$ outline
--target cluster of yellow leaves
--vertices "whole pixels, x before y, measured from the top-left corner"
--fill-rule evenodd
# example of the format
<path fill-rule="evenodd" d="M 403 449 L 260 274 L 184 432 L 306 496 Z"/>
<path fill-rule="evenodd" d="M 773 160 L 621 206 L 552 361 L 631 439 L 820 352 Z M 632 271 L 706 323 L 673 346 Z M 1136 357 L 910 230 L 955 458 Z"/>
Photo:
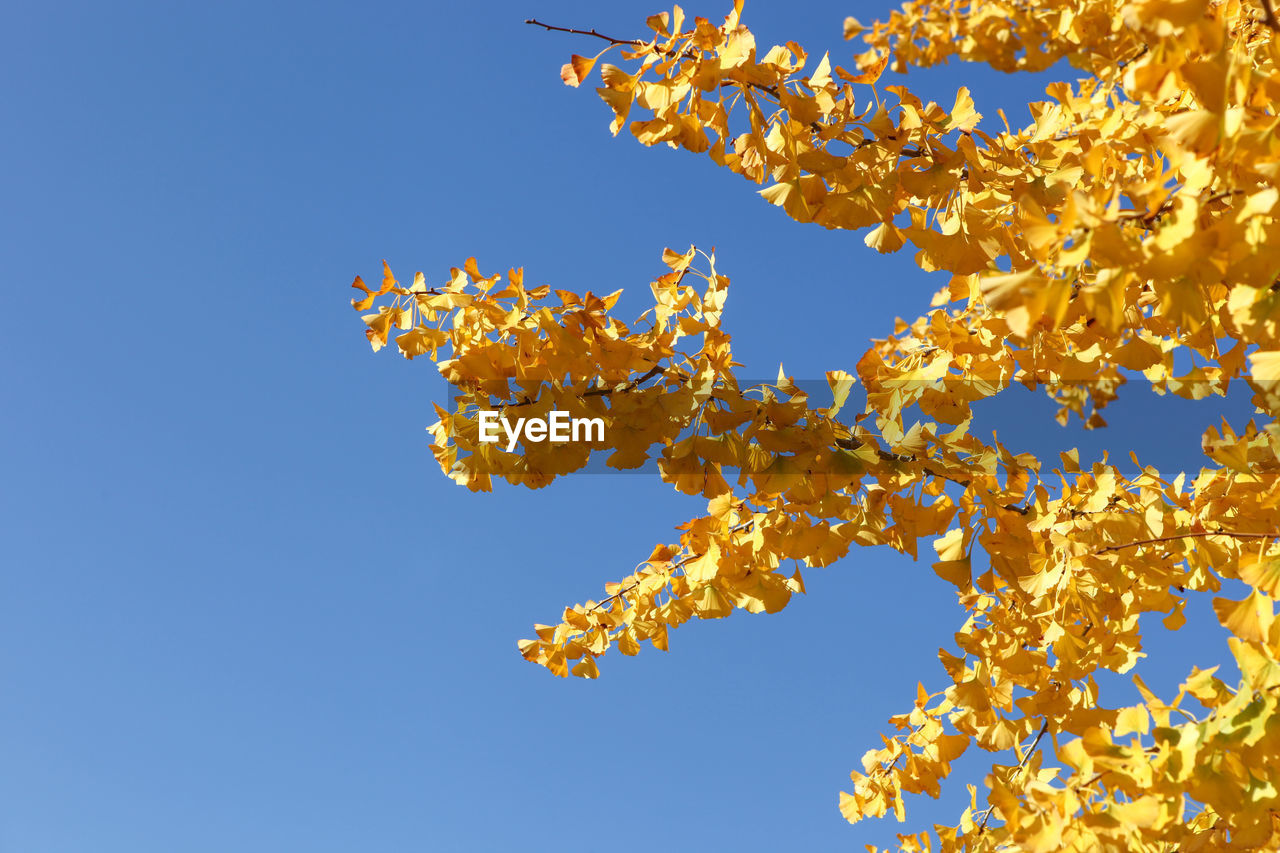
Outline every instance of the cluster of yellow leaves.
<path fill-rule="evenodd" d="M 914 244 L 919 267 L 954 273 L 950 297 L 967 299 L 976 287 L 1006 324 L 993 330 L 1026 338 L 1033 325 L 1065 329 L 1084 316 L 1085 330 L 1064 336 L 1063 345 L 1086 354 L 1100 336 L 1115 345 L 1100 358 L 1162 382 L 1169 378 L 1163 354 L 1180 345 L 1216 362 L 1174 390 L 1205 393 L 1193 380 L 1215 381 L 1240 374 L 1244 351 L 1217 352 L 1224 327 L 1270 311 L 1273 270 L 1265 247 L 1276 244 L 1279 156 L 1274 109 L 1280 90 L 1274 71 L 1277 47 L 1256 8 L 1239 3 L 1146 3 L 952 4 L 921 1 L 866 34 L 873 47 L 850 72 L 823 59 L 807 75 L 808 56 L 793 42 L 761 52 L 735 10 L 718 29 L 702 18 L 682 32 L 682 13 L 649 19 L 656 35 L 623 55 L 642 60 L 633 73 L 603 64 L 600 94 L 615 112 L 614 133 L 626 125 L 642 144 L 666 143 L 706 153 L 717 163 L 767 187 L 760 194 L 795 219 L 843 229 L 869 228 L 865 242 L 883 253 Z M 980 130 L 971 94 L 962 88 L 950 110 L 922 102 L 903 86 L 887 86 L 885 99 L 873 88 L 895 46 L 900 61 L 935 62 L 952 53 L 1013 69 L 1019 55 L 1071 56 L 1092 69 L 1095 77 L 1049 87 L 1050 100 L 1033 105 L 1034 125 L 992 136 Z M 1085 396 L 1105 405 L 1117 376 L 1084 377 L 1064 402 L 1078 410 Z M 1234 287 L 1236 299 L 1224 313 L 1226 291 Z M 981 26 L 991 37 L 978 39 L 969 30 Z"/>
<path fill-rule="evenodd" d="M 1249 850 L 1280 848 L 1280 625 L 1272 603 L 1280 593 L 1280 328 L 1280 152 L 1277 24 L 1269 6 L 1210 0 L 912 2 L 881 24 L 844 26 L 870 46 L 850 70 L 810 58 L 796 43 L 759 50 L 737 4 L 722 26 L 675 11 L 649 18 L 652 38 L 617 44 L 632 70 L 601 63 L 599 92 L 614 114 L 612 130 L 698 152 L 765 188 L 760 195 L 796 220 L 842 229 L 867 229 L 866 244 L 884 253 L 912 244 L 919 267 L 951 274 L 926 315 L 874 343 L 855 366 L 867 400 L 861 412 L 839 417 L 855 376 L 830 371 L 832 405 L 817 405 L 784 374 L 771 386 L 740 389 L 721 316 L 729 284 L 710 257 L 666 251 L 651 310 L 629 326 L 609 314 L 617 298 L 525 287 L 520 270 L 486 278 L 471 260 L 441 287 L 401 287 L 387 268 L 377 292 L 358 280 L 365 320 L 375 350 L 393 340 L 405 357 L 428 356 L 460 395 L 430 429 L 441 470 L 470 489 L 490 489 L 493 476 L 537 488 L 601 455 L 615 468 L 634 468 L 655 457 L 661 478 L 708 506 L 626 576 L 519 644 L 523 656 L 560 675 L 596 676 L 604 653 L 637 654 L 642 640 L 667 649 L 669 630 L 691 619 L 781 610 L 804 584 L 796 565 L 828 566 L 856 546 L 884 545 L 914 557 L 931 541 L 936 570 L 968 613 L 952 648 L 938 652 L 947 683 L 889 722 L 898 732 L 866 755 L 839 807 L 849 821 L 905 811 L 905 793 L 936 795 L 968 745 L 1014 760 L 991 765 L 985 808 L 977 795 L 955 826 L 899 837 L 899 850 Z M 1073 450 L 1056 467 L 970 434 L 971 405 L 1018 383 L 1046 390 L 1090 427 L 1136 371 L 1157 389 L 1195 399 L 1224 392 L 1231 379 L 1251 384 L 1263 423 L 1207 430 L 1201 472 L 1168 478 L 1138 462 L 1133 478 L 1105 460 L 1085 467 Z M 1188 593 L 1220 591 L 1223 580 L 1248 584 L 1248 596 L 1213 600 L 1242 680 L 1233 686 L 1197 669 L 1167 704 L 1144 687 L 1140 705 L 1108 708 L 1094 678 L 1100 670 L 1128 673 L 1142 657 L 1141 616 L 1160 613 L 1167 628 L 1181 628 Z M 900 86 L 874 87 L 885 69 L 937 63 L 952 57 L 1009 70 L 1040 69 L 1064 57 L 1090 76 L 1050 87 L 1028 128 L 986 134 L 967 89 L 945 110 Z M 560 410 L 605 421 L 604 439 L 587 445 L 527 444 L 515 452 L 477 440 L 477 410 L 527 417 Z M 600 59 L 574 56 L 561 75 L 572 86 L 586 81 Z M 1189 696 L 1205 709 L 1199 718 L 1180 705 Z M 974 549 L 985 553 L 987 570 L 974 573 Z"/>
<path fill-rule="evenodd" d="M 652 444 L 670 444 L 695 416 L 715 379 L 732 373 L 727 334 L 719 330 L 720 313 L 730 280 L 711 271 L 701 275 L 707 286 L 701 291 L 685 283 L 695 252 L 666 254 L 671 270 L 651 283 L 656 305 L 646 317 L 648 328 L 636 332 L 608 314 L 622 291 L 603 296 L 555 291 L 553 300 L 550 287 L 525 288 L 522 270 L 510 270 L 506 276 L 481 276 L 472 258 L 440 288 L 427 288 L 420 272 L 411 288 L 401 288 L 386 265 L 381 293 L 372 293 L 358 276 L 353 286 L 370 294 L 352 303 L 363 311 L 377 295 L 391 294 L 393 301 L 364 316 L 368 336 L 375 350 L 386 344 L 395 329 L 405 330 L 393 339 L 405 358 L 427 355 L 457 392 L 455 412 L 436 407 L 441 420 L 431 427 L 437 459 L 452 478 L 474 490 L 490 490 L 492 475 L 535 488 L 586 464 L 591 444 L 525 444 L 519 453 L 479 440 L 477 411 L 499 409 L 510 418 L 546 417 L 550 411 L 567 411 L 574 417 L 602 417 L 612 451 L 607 464 L 622 469 L 639 467 Z M 683 356 L 675 348 L 682 338 L 696 335 L 703 344 L 697 356 Z M 442 349 L 451 357 L 439 359 Z"/>

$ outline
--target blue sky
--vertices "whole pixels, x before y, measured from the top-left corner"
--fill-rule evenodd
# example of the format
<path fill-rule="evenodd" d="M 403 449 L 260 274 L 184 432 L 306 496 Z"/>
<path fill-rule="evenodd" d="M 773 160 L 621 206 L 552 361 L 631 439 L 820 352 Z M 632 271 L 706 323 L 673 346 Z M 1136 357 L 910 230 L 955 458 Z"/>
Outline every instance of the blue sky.
<path fill-rule="evenodd" d="M 724 322 L 746 375 L 811 377 L 853 366 L 871 338 L 920 313 L 941 281 L 915 270 L 907 253 L 881 258 L 856 235 L 796 225 L 704 158 L 609 137 L 609 111 L 591 91 L 564 88 L 557 72 L 570 53 L 595 53 L 591 42 L 524 26 L 525 17 L 631 36 L 658 4 L 523 3 L 27 4 L 9 9 L 1 54 L 10 131 L 0 138 L 6 279 L 0 515 L 0 850 L 18 853 L 181 851 L 842 849 L 893 839 L 896 823 L 844 824 L 835 797 L 890 715 L 910 707 L 917 681 L 943 686 L 936 653 L 962 621 L 952 591 L 922 562 L 871 550 L 806 575 L 809 592 L 780 614 L 684 625 L 671 639 L 672 652 L 604 660 L 599 682 L 561 681 L 519 658 L 515 641 L 622 575 L 701 507 L 649 477 L 580 475 L 543 490 L 469 494 L 439 474 L 423 431 L 446 388 L 428 364 L 369 352 L 347 288 L 354 274 L 377 275 L 380 260 L 437 281 L 473 254 L 486 272 L 524 265 L 528 280 L 575 291 L 626 288 L 621 314 L 639 314 L 664 246 L 713 246 L 734 284 Z M 1050 403 L 1028 394 L 996 402 L 989 424 L 1015 449 L 1139 450 L 1164 471 L 1192 464 L 1213 406 L 1158 399 L 1136 386 L 1113 410 L 1113 429 L 1087 436 L 1052 425 Z M 745 20 L 765 45 L 792 39 L 846 62 L 840 21 L 887 14 L 888 3 L 747 3 Z M 918 91 L 947 105 L 964 83 L 984 113 L 1026 120 L 1025 103 L 1068 69 L 1030 79 L 956 66 L 909 76 Z M 1217 660 L 1224 650 L 1206 606 L 1154 667 L 1153 685 Z M 955 820 L 968 797 L 956 784 L 941 802 L 910 802 L 911 828 Z M 730 3 L 686 7 L 718 21 Z"/>

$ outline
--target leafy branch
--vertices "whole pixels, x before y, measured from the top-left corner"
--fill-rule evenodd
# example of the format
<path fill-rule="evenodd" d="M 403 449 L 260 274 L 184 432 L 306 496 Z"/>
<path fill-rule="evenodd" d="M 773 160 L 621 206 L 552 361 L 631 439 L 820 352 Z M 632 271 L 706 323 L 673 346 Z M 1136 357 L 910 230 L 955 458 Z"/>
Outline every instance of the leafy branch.
<path fill-rule="evenodd" d="M 639 587 L 641 581 L 637 581 L 622 588 L 603 599 L 595 605 L 586 611 L 593 612 L 622 597 Z M 667 568 L 668 574 L 704 556 L 702 552 L 689 554 L 672 564 Z M 750 528 L 754 525 L 754 520 L 739 523 L 729 528 L 729 533 L 734 534 Z"/>
<path fill-rule="evenodd" d="M 1049 726 L 1048 720 L 1046 719 L 1026 753 L 1023 756 L 1012 775 L 1017 775 L 1024 769 L 1031 757 L 1035 752 L 1039 743 L 1048 730 Z M 984 832 L 991 815 L 994 810 L 994 806 L 987 809 L 981 822 L 978 829 L 979 833 Z"/>
<path fill-rule="evenodd" d="M 1128 548 L 1173 541 L 1190 538 L 1202 538 L 1212 536 L 1225 536 L 1240 539 L 1276 539 L 1280 534 L 1274 533 L 1252 533 L 1233 531 L 1199 531 L 1132 541 L 1099 549 L 1095 554 L 1100 554 L 1123 550 Z"/>
<path fill-rule="evenodd" d="M 586 35 L 607 41 L 612 45 L 627 45 L 640 47 L 651 46 L 647 43 L 634 39 L 620 39 L 600 33 L 593 28 L 589 30 L 561 27 L 547 24 L 534 19 L 525 19 L 526 24 L 542 27 L 549 31 L 561 32 L 578 35 Z M 656 50 L 663 52 L 654 45 L 652 47 Z"/>

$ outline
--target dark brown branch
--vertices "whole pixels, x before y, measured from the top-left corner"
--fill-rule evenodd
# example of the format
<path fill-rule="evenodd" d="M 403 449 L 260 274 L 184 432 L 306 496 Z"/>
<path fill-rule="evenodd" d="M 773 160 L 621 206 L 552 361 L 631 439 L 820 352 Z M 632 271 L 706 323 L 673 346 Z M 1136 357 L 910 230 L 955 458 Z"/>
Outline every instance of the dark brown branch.
<path fill-rule="evenodd" d="M 1157 210 L 1140 213 L 1136 211 L 1123 211 L 1116 219 L 1120 222 L 1137 222 L 1142 228 L 1150 229 L 1156 220 L 1168 212 L 1173 208 L 1175 198 L 1172 194 Z M 1220 192 L 1210 196 L 1200 203 L 1208 204 L 1226 199 L 1234 195 L 1242 194 L 1246 191 L 1236 189 Z"/>
<path fill-rule="evenodd" d="M 633 390 L 641 384 L 654 376 L 665 372 L 665 368 L 655 365 L 648 371 L 636 379 L 621 388 L 615 389 L 601 388 L 591 389 L 582 393 L 580 397 L 605 396 L 615 393 L 624 393 Z"/>
<path fill-rule="evenodd" d="M 966 489 L 971 485 L 971 481 L 967 480 L 963 480 L 958 478 L 936 470 L 922 462 L 921 466 L 925 472 L 934 476 L 956 484 Z"/>
<path fill-rule="evenodd" d="M 745 85 L 749 88 L 754 88 L 765 92 L 776 98 L 780 97 L 776 87 L 771 86 L 750 81 L 730 80 L 720 82 L 719 86 L 723 88 L 731 86 L 738 86 Z"/>
<path fill-rule="evenodd" d="M 1245 194 L 1244 190 L 1237 189 L 1219 192 L 1207 198 L 1204 203 L 1207 204 L 1225 199 L 1233 195 L 1241 194 Z"/>
<path fill-rule="evenodd" d="M 894 136 L 890 135 L 883 138 L 873 136 L 865 138 L 852 146 L 855 150 L 859 150 L 865 147 L 878 144 L 884 145 L 886 140 L 891 141 L 895 140 Z M 899 151 L 900 154 L 909 158 L 915 158 L 924 156 L 925 152 L 920 148 L 904 148 Z"/>
<path fill-rule="evenodd" d="M 1148 45 L 1144 43 L 1139 51 L 1133 56 L 1128 59 L 1120 61 L 1118 64 L 1118 68 L 1123 69 L 1148 53 L 1150 49 Z"/>
<path fill-rule="evenodd" d="M 535 19 L 526 19 L 524 23 L 542 27 L 549 31 L 562 32 L 572 34 L 592 36 L 606 41 L 613 45 L 621 45 L 644 46 L 646 43 L 633 39 L 619 39 L 599 33 L 595 29 L 585 30 L 548 25 Z"/>
<path fill-rule="evenodd" d="M 549 25 L 534 19 L 526 19 L 524 23 L 542 27 L 549 31 L 560 32 L 594 37 L 605 41 L 612 45 L 621 45 L 647 48 L 660 55 L 669 55 L 674 53 L 674 49 L 658 47 L 656 43 L 645 42 L 637 39 L 620 39 L 600 33 L 594 29 L 586 30 Z M 686 50 L 683 55 L 689 58 L 694 58 L 698 56 L 697 52 Z"/>
<path fill-rule="evenodd" d="M 1280 22 L 1277 18 L 1272 0 L 1262 0 L 1262 5 L 1264 12 L 1264 23 L 1274 31 L 1280 32 Z"/>
<path fill-rule="evenodd" d="M 1049 721 L 1046 719 L 1027 752 L 1023 757 L 1018 766 L 1018 771 L 1023 768 L 1037 748 L 1040 741 L 1047 732 L 1049 727 Z"/>
<path fill-rule="evenodd" d="M 624 393 L 634 390 L 641 384 L 654 376 L 665 373 L 667 368 L 655 365 L 647 372 L 634 380 L 619 388 L 595 388 L 582 392 L 578 397 L 582 398 L 598 396 L 607 396 L 617 393 Z M 521 400 L 508 402 L 504 401 L 498 404 L 504 408 L 516 408 L 533 404 L 536 400 L 525 397 Z"/>
<path fill-rule="evenodd" d="M 1158 209 L 1144 213 L 1140 213 L 1136 211 L 1126 211 L 1116 217 L 1117 222 L 1125 222 L 1130 221 L 1137 222 L 1145 227 L 1149 227 L 1153 224 L 1155 220 L 1171 210 L 1173 206 L 1173 196 L 1171 195 Z"/>
<path fill-rule="evenodd" d="M 1154 544 L 1188 538 L 1202 538 L 1212 536 L 1224 536 L 1242 539 L 1272 539 L 1280 537 L 1278 533 L 1249 533 L 1230 531 L 1204 531 L 1200 532 L 1192 532 L 1135 541 L 1106 547 L 1093 553 L 1100 554 L 1150 544 Z"/>
<path fill-rule="evenodd" d="M 964 488 L 968 488 L 972 482 L 968 480 L 963 480 L 934 469 L 927 464 L 930 460 L 926 459 L 922 460 L 913 455 L 898 454 L 877 447 L 873 449 L 878 457 L 884 461 L 907 464 L 912 463 L 919 463 L 924 471 L 931 475 L 954 483 Z M 837 447 L 849 450 L 855 450 L 864 446 L 866 443 L 855 437 L 837 439 L 835 443 Z M 1004 507 L 1025 514 L 1026 511 L 1014 506 Z"/>

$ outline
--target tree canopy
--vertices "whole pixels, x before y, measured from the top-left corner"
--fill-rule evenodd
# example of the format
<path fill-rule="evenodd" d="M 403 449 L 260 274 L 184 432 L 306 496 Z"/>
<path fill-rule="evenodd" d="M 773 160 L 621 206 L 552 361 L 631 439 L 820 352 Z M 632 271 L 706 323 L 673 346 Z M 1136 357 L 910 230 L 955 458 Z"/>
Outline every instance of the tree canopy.
<path fill-rule="evenodd" d="M 790 43 L 765 48 L 743 23 L 740 0 L 720 25 L 676 9 L 649 17 L 644 36 L 632 39 L 530 21 L 603 47 L 595 56 L 573 55 L 561 78 L 575 88 L 598 76 L 614 134 L 689 150 L 761 187 L 757 194 L 797 221 L 863 233 L 870 251 L 913 251 L 915 265 L 948 278 L 916 322 L 892 324 L 855 362 L 830 370 L 822 400 L 782 372 L 768 385 L 740 386 L 722 313 L 731 286 L 712 253 L 666 249 L 649 311 L 628 325 L 612 313 L 620 291 L 600 296 L 526 285 L 521 269 L 490 275 L 470 259 L 439 284 L 399 282 L 385 262 L 380 286 L 354 280 L 372 348 L 393 344 L 405 358 L 428 357 L 458 394 L 429 429 L 441 471 L 470 490 L 490 490 L 495 479 L 539 489 L 599 458 L 620 471 L 656 460 L 658 475 L 681 492 L 706 498 L 706 511 L 587 600 L 518 644 L 524 657 L 561 676 L 597 677 L 602 656 L 668 648 L 668 630 L 689 620 L 782 610 L 804 586 L 802 568 L 832 565 L 857 545 L 932 552 L 939 583 L 952 584 L 968 617 L 878 746 L 864 755 L 838 805 L 847 820 L 906 814 L 904 793 L 936 794 L 966 749 L 992 754 L 985 788 L 953 824 L 897 837 L 900 850 L 1244 850 L 1280 848 L 1280 491 L 1280 388 L 1280 253 L 1278 22 L 1270 3 L 1211 0 L 913 0 L 881 22 L 844 21 L 844 36 L 866 47 L 847 68 Z M 1044 390 L 1059 403 L 1058 419 L 1103 427 L 1102 410 L 1137 376 L 1159 391 L 1199 400 L 1246 381 L 1259 411 L 1251 422 L 1207 427 L 1198 472 L 1167 477 L 1134 456 L 1135 475 L 1108 461 L 1083 464 L 1074 450 L 1047 461 L 971 433 L 972 405 L 1018 384 Z M 1189 594 L 1219 592 L 1228 580 L 1247 584 L 1247 596 L 1213 598 L 1239 679 L 1192 668 L 1176 696 L 1158 696 L 1137 679 L 1142 702 L 1115 708 L 1094 679 L 1102 669 L 1127 674 L 1141 657 L 1143 614 L 1180 629 Z M 1013 72 L 1041 70 L 1065 59 L 1084 76 L 1051 86 L 1023 129 L 983 119 L 964 87 L 949 106 L 923 102 L 906 85 L 882 85 L 883 74 L 953 59 Z M 480 441 L 478 412 L 491 409 L 516 419 L 560 411 L 605 422 L 601 441 L 506 445 Z M 858 384 L 866 401 L 847 406 Z"/>

